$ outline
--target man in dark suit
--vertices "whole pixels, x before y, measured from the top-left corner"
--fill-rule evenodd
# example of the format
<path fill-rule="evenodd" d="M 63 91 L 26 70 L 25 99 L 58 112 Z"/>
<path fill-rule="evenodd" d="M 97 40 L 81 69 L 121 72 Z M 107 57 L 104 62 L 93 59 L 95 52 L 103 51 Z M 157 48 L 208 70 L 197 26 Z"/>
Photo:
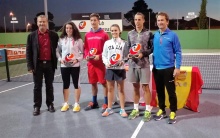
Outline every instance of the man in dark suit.
<path fill-rule="evenodd" d="M 34 108 L 33 115 L 36 116 L 40 114 L 40 110 L 42 102 L 42 89 L 43 77 L 45 78 L 46 92 L 46 103 L 48 107 L 48 111 L 51 112 L 55 112 L 54 106 L 53 103 L 54 99 L 53 88 L 54 73 L 57 66 L 56 50 L 59 37 L 58 37 L 57 33 L 54 32 L 47 29 L 48 20 L 46 16 L 45 15 L 41 15 L 37 17 L 37 20 L 38 30 L 35 31 L 28 35 L 27 42 L 26 51 L 27 67 L 29 72 L 33 74 L 34 88 L 33 93 L 34 91 Z"/>

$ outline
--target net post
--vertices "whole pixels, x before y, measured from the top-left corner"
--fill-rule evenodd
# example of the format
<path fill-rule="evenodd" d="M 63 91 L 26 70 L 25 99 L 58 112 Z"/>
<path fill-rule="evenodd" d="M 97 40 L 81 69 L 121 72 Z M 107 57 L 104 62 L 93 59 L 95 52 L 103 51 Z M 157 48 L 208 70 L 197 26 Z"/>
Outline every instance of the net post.
<path fill-rule="evenodd" d="M 4 49 L 5 55 L 5 62 L 7 75 L 7 81 L 10 82 L 10 77 L 9 68 L 7 55 L 7 51 L 8 50 Z"/>

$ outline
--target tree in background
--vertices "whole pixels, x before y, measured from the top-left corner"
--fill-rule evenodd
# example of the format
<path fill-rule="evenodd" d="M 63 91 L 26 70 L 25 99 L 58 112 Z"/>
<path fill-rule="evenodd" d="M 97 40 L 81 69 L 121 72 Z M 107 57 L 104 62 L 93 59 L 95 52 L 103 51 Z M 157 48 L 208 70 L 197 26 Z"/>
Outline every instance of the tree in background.
<path fill-rule="evenodd" d="M 53 23 L 53 19 L 54 17 L 52 13 L 48 12 L 48 16 L 49 26 L 49 30 L 54 30 L 55 24 Z M 37 17 L 40 15 L 45 15 L 45 12 L 39 12 L 41 13 L 37 13 L 35 18 L 34 19 L 34 23 L 32 25 L 32 31 L 34 31 L 38 29 L 37 22 Z"/>
<path fill-rule="evenodd" d="M 206 13 L 207 0 L 202 0 L 200 12 L 199 13 L 199 17 L 197 22 L 199 30 L 200 29 L 207 29 L 208 28 L 207 19 L 207 11 Z"/>
<path fill-rule="evenodd" d="M 145 28 L 148 28 L 149 24 L 149 12 L 150 14 L 150 23 L 152 27 L 155 27 L 156 18 L 154 17 L 156 17 L 156 13 L 154 13 L 152 9 L 148 9 L 148 6 L 144 0 L 136 0 L 138 1 L 134 2 L 134 7 L 133 5 L 132 10 L 128 11 L 125 15 L 124 13 L 124 17 L 127 21 L 127 22 L 131 23 L 133 27 L 135 26 L 134 23 L 134 17 L 137 12 L 140 12 L 144 14 L 145 16 L 145 25 L 144 23 Z"/>

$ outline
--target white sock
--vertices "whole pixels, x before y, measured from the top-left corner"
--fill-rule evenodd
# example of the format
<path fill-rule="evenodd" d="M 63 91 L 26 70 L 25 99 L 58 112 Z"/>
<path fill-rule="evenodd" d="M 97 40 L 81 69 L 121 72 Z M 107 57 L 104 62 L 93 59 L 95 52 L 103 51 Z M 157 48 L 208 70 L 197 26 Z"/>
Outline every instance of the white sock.
<path fill-rule="evenodd" d="M 78 106 L 79 104 L 80 103 L 75 103 L 74 106 Z"/>
<path fill-rule="evenodd" d="M 139 111 L 139 107 L 138 109 L 139 104 L 134 104 L 134 109 L 138 111 Z"/>
<path fill-rule="evenodd" d="M 68 102 L 64 102 L 63 106 L 64 105 L 68 105 Z"/>
<path fill-rule="evenodd" d="M 146 110 L 150 112 L 151 112 L 152 108 L 152 106 L 148 105 L 146 105 Z"/>

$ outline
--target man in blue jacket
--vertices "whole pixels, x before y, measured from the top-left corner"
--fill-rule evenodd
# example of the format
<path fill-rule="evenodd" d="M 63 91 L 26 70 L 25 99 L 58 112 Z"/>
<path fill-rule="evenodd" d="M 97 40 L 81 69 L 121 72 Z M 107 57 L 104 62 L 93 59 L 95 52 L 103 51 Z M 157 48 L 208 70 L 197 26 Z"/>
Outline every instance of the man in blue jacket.
<path fill-rule="evenodd" d="M 168 123 L 171 124 L 176 123 L 177 100 L 177 98 L 175 90 L 175 83 L 174 81 L 176 76 L 180 73 L 180 69 L 182 58 L 181 46 L 177 35 L 172 31 L 168 28 L 169 20 L 169 16 L 165 13 L 161 12 L 156 16 L 157 19 L 157 23 L 159 30 L 155 33 L 153 42 L 154 46 L 153 55 L 153 70 L 158 98 L 159 104 L 159 110 L 154 117 L 155 120 L 160 120 L 167 117 L 166 114 L 165 107 L 165 87 L 166 87 L 169 97 L 170 107 L 170 111 L 171 111 L 169 116 Z"/>

